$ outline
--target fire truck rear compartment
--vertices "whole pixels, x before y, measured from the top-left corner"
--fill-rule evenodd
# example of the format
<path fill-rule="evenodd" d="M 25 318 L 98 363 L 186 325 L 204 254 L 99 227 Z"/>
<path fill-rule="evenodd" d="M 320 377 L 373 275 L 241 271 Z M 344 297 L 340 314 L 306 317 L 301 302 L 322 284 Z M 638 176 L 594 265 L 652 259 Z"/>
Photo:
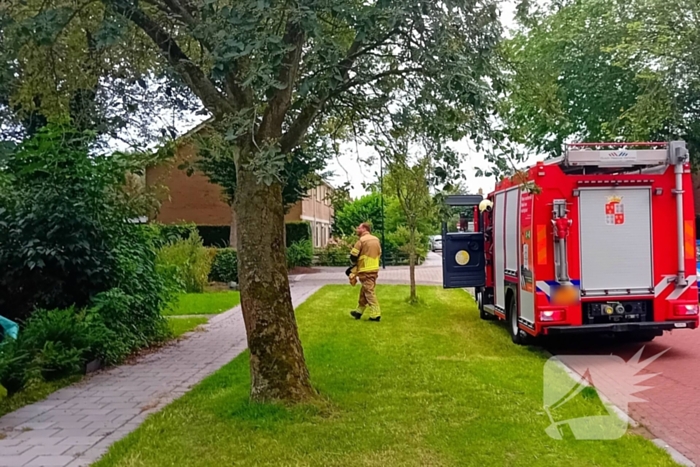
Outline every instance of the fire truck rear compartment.
<path fill-rule="evenodd" d="M 617 295 L 644 295 L 653 291 L 653 283 L 651 197 L 649 187 L 608 187 L 602 188 L 582 189 L 579 194 L 580 224 L 581 292 L 583 297 L 604 296 L 613 293 Z"/>

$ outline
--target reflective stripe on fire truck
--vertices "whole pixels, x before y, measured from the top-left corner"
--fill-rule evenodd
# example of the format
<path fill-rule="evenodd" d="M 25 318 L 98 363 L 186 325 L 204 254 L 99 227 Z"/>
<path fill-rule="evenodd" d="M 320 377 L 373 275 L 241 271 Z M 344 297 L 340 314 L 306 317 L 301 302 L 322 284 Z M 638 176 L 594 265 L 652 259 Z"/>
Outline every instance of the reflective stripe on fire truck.
<path fill-rule="evenodd" d="M 655 287 L 654 291 L 655 297 L 660 296 L 670 285 L 675 283 L 676 275 L 666 275 Z M 667 300 L 676 300 L 692 286 L 697 280 L 697 276 L 689 276 L 686 278 L 687 284 L 683 289 L 676 288 L 667 298 Z"/>
<path fill-rule="evenodd" d="M 543 293 L 547 296 L 548 300 L 551 300 L 552 290 L 558 288 L 561 284 L 556 281 L 536 281 L 537 290 Z M 576 288 L 580 288 L 580 280 L 576 279 L 569 280 L 569 284 Z"/>

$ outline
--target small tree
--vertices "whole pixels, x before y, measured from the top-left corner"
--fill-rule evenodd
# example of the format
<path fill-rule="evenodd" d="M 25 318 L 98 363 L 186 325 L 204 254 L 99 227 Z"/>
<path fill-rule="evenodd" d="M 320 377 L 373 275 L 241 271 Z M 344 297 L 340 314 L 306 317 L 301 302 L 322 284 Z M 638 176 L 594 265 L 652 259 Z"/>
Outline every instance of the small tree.
<path fill-rule="evenodd" d="M 417 303 L 415 272 L 417 253 L 417 240 L 419 233 L 419 225 L 422 220 L 435 216 L 435 204 L 430 193 L 428 182 L 431 166 L 430 156 L 423 156 L 415 163 L 411 165 L 407 158 L 402 155 L 395 155 L 393 159 L 387 163 L 389 173 L 384 182 L 386 190 L 397 198 L 406 220 L 406 226 L 409 232 L 409 240 L 407 251 L 409 255 L 410 281 L 410 303 Z"/>

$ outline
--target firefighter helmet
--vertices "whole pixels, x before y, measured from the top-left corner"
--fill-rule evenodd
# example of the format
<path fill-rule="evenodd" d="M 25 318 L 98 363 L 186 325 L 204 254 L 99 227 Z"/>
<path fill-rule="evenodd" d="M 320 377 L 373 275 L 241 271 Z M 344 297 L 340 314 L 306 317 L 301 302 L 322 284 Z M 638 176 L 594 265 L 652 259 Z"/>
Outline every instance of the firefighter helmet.
<path fill-rule="evenodd" d="M 482 212 L 487 211 L 491 211 L 492 209 L 493 204 L 490 200 L 486 199 L 483 199 L 479 204 L 479 211 Z"/>

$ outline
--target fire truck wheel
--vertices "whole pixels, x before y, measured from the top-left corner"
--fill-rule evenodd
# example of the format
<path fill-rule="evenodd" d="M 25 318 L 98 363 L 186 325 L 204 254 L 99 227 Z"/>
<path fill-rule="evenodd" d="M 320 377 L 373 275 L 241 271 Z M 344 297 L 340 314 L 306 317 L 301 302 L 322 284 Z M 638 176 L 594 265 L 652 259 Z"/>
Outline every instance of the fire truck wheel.
<path fill-rule="evenodd" d="M 484 310 L 483 295 L 484 294 L 483 290 L 476 290 L 476 299 L 478 306 L 480 317 L 483 320 L 492 321 L 496 319 L 496 316 Z"/>
<path fill-rule="evenodd" d="M 512 342 L 518 345 L 527 345 L 530 343 L 531 339 L 529 335 L 523 331 L 519 329 L 518 322 L 517 307 L 515 299 L 510 299 L 508 307 L 508 330 L 512 340 Z"/>

